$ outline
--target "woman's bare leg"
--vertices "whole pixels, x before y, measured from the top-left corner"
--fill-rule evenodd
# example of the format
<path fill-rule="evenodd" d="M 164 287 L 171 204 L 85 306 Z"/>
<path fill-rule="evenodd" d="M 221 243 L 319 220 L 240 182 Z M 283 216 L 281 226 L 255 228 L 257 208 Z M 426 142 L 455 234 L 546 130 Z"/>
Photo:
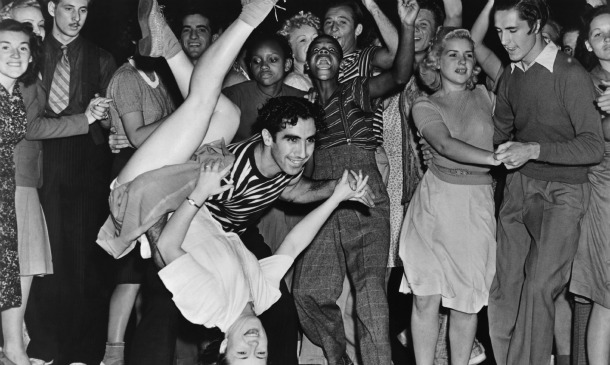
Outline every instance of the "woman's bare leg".
<path fill-rule="evenodd" d="M 441 300 L 441 295 L 421 296 L 413 295 L 413 308 L 411 318 L 411 327 L 416 363 L 419 365 L 432 365 L 434 361 L 434 357 L 436 344 L 439 333 L 439 321 L 438 317 Z"/>
<path fill-rule="evenodd" d="M 449 325 L 449 343 L 451 363 L 453 365 L 467 365 L 469 361 L 477 327 L 477 314 L 466 313 L 454 310 L 450 310 Z"/>
<path fill-rule="evenodd" d="M 146 141 L 135 153 L 117 177 L 118 183 L 126 183 L 143 173 L 168 165 L 183 163 L 187 161 L 204 140 L 218 101 L 224 77 L 230 68 L 241 47 L 255 27 L 240 19 L 244 12 L 207 50 L 201 57 L 192 73 L 189 93 L 183 104 L 172 114 L 165 121 Z M 243 9 L 255 3 L 265 3 L 262 7 L 268 13 L 273 7 L 274 1 L 264 0 L 252 0 Z M 234 112 L 234 108 L 221 105 L 225 109 L 217 113 L 229 113 Z M 222 125 L 214 132 L 219 135 L 230 134 L 222 131 Z"/>
<path fill-rule="evenodd" d="M 25 350 L 25 346 L 23 340 L 23 322 L 33 276 L 21 276 L 21 281 L 22 303 L 20 307 L 13 308 L 2 311 L 1 315 L 2 323 L 2 331 L 4 342 L 3 351 L 7 357 L 17 365 L 30 365 L 29 359 Z"/>
<path fill-rule="evenodd" d="M 610 309 L 604 307 L 597 303 L 594 303 L 589 320 L 587 336 L 587 352 L 590 365 L 601 365 L 610 364 Z"/>

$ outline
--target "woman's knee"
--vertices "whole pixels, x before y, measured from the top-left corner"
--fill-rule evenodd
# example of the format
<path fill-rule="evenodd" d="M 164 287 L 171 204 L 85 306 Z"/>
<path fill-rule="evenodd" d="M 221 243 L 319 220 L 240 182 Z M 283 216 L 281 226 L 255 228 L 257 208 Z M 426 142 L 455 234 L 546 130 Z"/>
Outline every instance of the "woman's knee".
<path fill-rule="evenodd" d="M 414 295 L 413 304 L 414 310 L 420 313 L 433 312 L 438 312 L 440 305 L 441 300 L 441 296 L 439 295 L 420 296 Z"/>

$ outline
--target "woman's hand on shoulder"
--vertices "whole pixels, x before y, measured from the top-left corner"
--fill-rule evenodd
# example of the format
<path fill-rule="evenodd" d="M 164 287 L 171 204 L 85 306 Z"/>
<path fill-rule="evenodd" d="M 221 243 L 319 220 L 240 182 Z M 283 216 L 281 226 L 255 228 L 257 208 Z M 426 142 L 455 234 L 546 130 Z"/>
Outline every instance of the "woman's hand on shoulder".
<path fill-rule="evenodd" d="M 198 182 L 190 197 L 198 203 L 201 203 L 206 200 L 210 196 L 220 194 L 233 188 L 234 186 L 233 182 L 225 179 L 231 170 L 233 163 L 225 167 L 222 158 L 212 159 L 203 162 L 200 166 L 200 170 Z M 222 185 L 222 181 L 226 181 L 224 185 Z"/>

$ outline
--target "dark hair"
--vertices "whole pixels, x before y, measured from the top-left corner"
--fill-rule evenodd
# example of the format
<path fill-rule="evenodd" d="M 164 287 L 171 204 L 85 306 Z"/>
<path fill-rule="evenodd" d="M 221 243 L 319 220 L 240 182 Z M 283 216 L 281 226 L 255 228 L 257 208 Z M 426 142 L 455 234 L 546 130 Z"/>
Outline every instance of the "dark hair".
<path fill-rule="evenodd" d="M 324 13 L 324 17 L 326 17 L 326 13 L 332 8 L 342 7 L 346 7 L 350 9 L 355 25 L 362 24 L 364 27 L 364 14 L 360 6 L 356 1 L 352 0 L 332 0 L 325 9 Z M 324 18 L 323 21 L 324 23 Z"/>
<path fill-rule="evenodd" d="M 444 6 L 437 0 L 417 0 L 420 7 L 420 11 L 423 10 L 428 10 L 433 14 L 435 22 L 435 29 L 443 25 L 445 19 L 445 15 Z M 433 30 L 436 31 L 436 29 Z"/>
<path fill-rule="evenodd" d="M 5 19 L 0 22 L 0 31 L 4 31 L 21 32 L 28 36 L 30 52 L 32 60 L 28 65 L 28 67 L 24 74 L 19 77 L 18 81 L 22 82 L 26 85 L 29 85 L 35 82 L 39 73 L 39 67 L 43 62 L 42 41 L 33 31 L 31 24 L 27 23 L 22 23 L 12 19 Z"/>
<path fill-rule="evenodd" d="M 286 38 L 283 36 L 276 33 L 271 33 L 265 32 L 263 33 L 258 33 L 247 42 L 246 46 L 245 62 L 249 64 L 252 59 L 253 55 L 258 48 L 265 43 L 269 42 L 274 43 L 279 47 L 283 54 L 285 60 L 292 59 L 292 50 Z"/>
<path fill-rule="evenodd" d="M 603 5 L 589 10 L 585 15 L 583 25 L 578 37 L 577 44 L 574 55 L 583 65 L 589 71 L 599 64 L 599 60 L 592 51 L 590 52 L 586 49 L 585 43 L 588 39 L 591 22 L 598 16 L 606 14 L 610 14 L 610 5 Z"/>
<path fill-rule="evenodd" d="M 530 28 L 529 35 L 533 31 L 535 25 L 538 20 L 540 21 L 540 27 L 539 31 L 541 31 L 550 16 L 550 10 L 545 0 L 501 0 L 495 3 L 495 11 L 504 10 L 509 10 L 513 9 L 517 11 L 521 19 L 526 21 Z"/>
<path fill-rule="evenodd" d="M 57 5 L 61 0 L 50 0 L 48 1 L 52 2 Z M 95 0 L 88 0 L 88 5 L 92 5 L 90 4 Z"/>
<path fill-rule="evenodd" d="M 329 35 L 323 34 L 321 34 L 313 40 L 310 44 L 307 51 L 307 57 L 308 59 L 312 50 L 312 45 L 318 41 L 324 40 L 325 39 L 335 44 L 339 53 L 340 59 L 341 61 L 343 58 L 343 51 L 340 44 L 339 43 L 335 38 Z"/>
<path fill-rule="evenodd" d="M 281 130 L 286 128 L 288 124 L 295 126 L 298 122 L 298 118 L 304 119 L 309 118 L 313 118 L 315 122 L 316 131 L 324 130 L 326 126 L 324 119 L 325 113 L 321 106 L 310 102 L 306 99 L 302 97 L 290 96 L 279 96 L 281 97 L 270 98 L 259 110 L 257 119 L 252 128 L 253 134 L 258 133 L 265 129 L 275 138 L 276 134 Z"/>
<path fill-rule="evenodd" d="M 208 8 L 203 5 L 191 5 L 179 13 L 177 25 L 176 23 L 175 27 L 179 35 L 183 25 L 184 20 L 187 16 L 194 15 L 199 15 L 205 18 L 209 21 L 209 25 L 211 29 L 211 33 L 215 34 L 219 32 L 220 27 L 219 23 L 214 15 L 212 10 Z"/>

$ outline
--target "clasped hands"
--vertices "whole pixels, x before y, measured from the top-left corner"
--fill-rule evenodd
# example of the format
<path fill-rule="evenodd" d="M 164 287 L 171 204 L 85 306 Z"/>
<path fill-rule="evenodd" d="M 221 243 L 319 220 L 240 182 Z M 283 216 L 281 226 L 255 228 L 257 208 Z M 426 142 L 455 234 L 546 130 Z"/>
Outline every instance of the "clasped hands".
<path fill-rule="evenodd" d="M 502 144 L 497 147 L 493 154 L 493 158 L 496 162 L 494 165 L 504 164 L 507 169 L 515 169 L 520 167 L 530 160 L 534 160 L 538 159 L 540 152 L 540 144 L 533 142 L 516 142 L 510 141 Z M 424 163 L 428 165 L 436 152 L 422 137 L 420 141 Z"/>

